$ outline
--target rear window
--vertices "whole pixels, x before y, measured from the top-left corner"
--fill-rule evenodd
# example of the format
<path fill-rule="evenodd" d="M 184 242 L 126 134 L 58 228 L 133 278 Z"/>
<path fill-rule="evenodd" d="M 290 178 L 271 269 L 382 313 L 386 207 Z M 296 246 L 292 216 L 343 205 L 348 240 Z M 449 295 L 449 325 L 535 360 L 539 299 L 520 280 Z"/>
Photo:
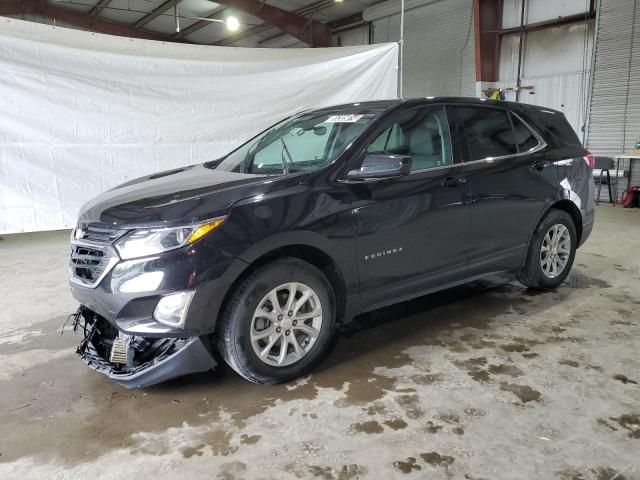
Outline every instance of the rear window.
<path fill-rule="evenodd" d="M 569 145 L 582 147 L 582 143 L 564 115 L 562 113 L 549 110 L 539 109 L 531 109 L 526 111 L 527 116 L 531 118 L 533 122 L 547 142 L 554 146 L 558 146 Z"/>
<path fill-rule="evenodd" d="M 466 140 L 469 152 L 470 161 L 479 160 L 491 157 L 499 157 L 518 153 L 516 141 L 507 111 L 499 109 L 480 107 L 457 107 L 458 113 L 464 127 Z"/>

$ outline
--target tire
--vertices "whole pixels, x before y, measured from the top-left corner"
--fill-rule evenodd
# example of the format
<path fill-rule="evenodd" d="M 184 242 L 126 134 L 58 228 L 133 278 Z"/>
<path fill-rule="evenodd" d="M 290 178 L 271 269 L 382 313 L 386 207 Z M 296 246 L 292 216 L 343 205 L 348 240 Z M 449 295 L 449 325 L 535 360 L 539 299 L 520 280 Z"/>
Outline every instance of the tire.
<path fill-rule="evenodd" d="M 306 374 L 321 361 L 330 343 L 335 324 L 335 296 L 330 284 L 321 271 L 312 265 L 296 258 L 287 257 L 262 266 L 250 273 L 233 292 L 223 311 L 218 330 L 218 350 L 228 365 L 247 380 L 260 384 L 274 384 L 286 382 Z M 285 312 L 292 285 L 299 296 L 290 310 Z M 303 296 L 308 294 L 309 298 L 295 315 L 288 317 Z M 274 309 L 271 293 L 275 288 L 277 292 L 275 298 L 279 305 Z M 305 311 L 311 316 L 317 313 L 318 303 L 322 314 L 305 320 Z M 282 364 L 277 363 L 281 358 L 283 341 L 286 347 Z M 272 346 L 262 360 L 258 353 L 267 350 L 270 343 Z M 252 335 L 257 337 L 272 331 L 268 337 L 256 340 Z M 294 318 L 301 318 L 294 327 Z M 317 332 L 313 339 L 308 332 Z M 270 342 L 279 337 L 274 345 Z M 292 344 L 295 339 L 297 348 Z"/>
<path fill-rule="evenodd" d="M 569 273 L 573 264 L 577 247 L 577 236 L 576 229 L 573 219 L 566 211 L 551 209 L 541 221 L 535 231 L 530 243 L 525 263 L 517 278 L 525 287 L 543 290 L 556 288 L 563 282 Z M 554 233 L 550 231 L 556 227 L 555 233 L 560 232 L 557 238 L 563 240 L 565 231 L 570 237 L 569 241 L 560 242 L 563 246 L 570 245 L 563 268 L 552 271 L 553 257 L 543 267 L 543 262 L 549 254 L 547 250 L 543 253 L 543 244 L 547 246 L 553 245 L 553 241 L 549 242 L 549 238 L 554 239 Z M 560 257 L 567 248 L 556 248 L 556 259 Z M 550 236 L 545 241 L 548 232 Z"/>

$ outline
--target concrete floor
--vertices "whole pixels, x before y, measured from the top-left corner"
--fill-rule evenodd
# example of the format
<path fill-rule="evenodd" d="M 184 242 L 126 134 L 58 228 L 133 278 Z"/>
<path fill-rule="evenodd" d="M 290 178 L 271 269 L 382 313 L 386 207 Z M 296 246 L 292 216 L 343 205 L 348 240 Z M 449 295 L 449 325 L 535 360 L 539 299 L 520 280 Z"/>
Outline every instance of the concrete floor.
<path fill-rule="evenodd" d="M 0 243 L 0 290 L 3 296 L 3 313 L 0 317 L 0 478 L 142 478 L 159 476 L 163 478 L 276 479 L 299 478 L 338 479 L 372 478 L 557 479 L 640 479 L 640 232 L 640 211 L 600 206 L 594 233 L 578 254 L 570 280 L 555 292 L 530 293 L 514 282 L 484 282 L 426 297 L 362 317 L 342 336 L 333 352 L 313 375 L 290 385 L 263 387 L 247 383 L 228 371 L 193 376 L 142 391 L 127 391 L 86 367 L 73 352 L 79 337 L 59 331 L 68 313 L 76 308 L 66 286 L 67 232 L 5 236 Z"/>

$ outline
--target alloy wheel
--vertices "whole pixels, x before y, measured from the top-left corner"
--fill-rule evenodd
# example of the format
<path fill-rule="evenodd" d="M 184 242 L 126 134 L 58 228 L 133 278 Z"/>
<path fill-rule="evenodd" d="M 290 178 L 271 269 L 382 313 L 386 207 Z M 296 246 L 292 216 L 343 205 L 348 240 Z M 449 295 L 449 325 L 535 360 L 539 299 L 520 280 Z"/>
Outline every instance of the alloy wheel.
<path fill-rule="evenodd" d="M 282 367 L 290 365 L 302 359 L 313 347 L 320 333 L 323 321 L 322 308 L 318 295 L 313 289 L 303 283 L 291 282 L 279 286 L 273 289 L 262 299 L 254 313 L 251 324 L 250 337 L 253 350 L 261 361 L 271 366 Z"/>
<path fill-rule="evenodd" d="M 569 260 L 571 252 L 571 236 L 567 227 L 562 224 L 556 224 L 551 227 L 544 236 L 540 253 L 540 263 L 543 273 L 549 278 L 555 278 L 563 272 Z"/>

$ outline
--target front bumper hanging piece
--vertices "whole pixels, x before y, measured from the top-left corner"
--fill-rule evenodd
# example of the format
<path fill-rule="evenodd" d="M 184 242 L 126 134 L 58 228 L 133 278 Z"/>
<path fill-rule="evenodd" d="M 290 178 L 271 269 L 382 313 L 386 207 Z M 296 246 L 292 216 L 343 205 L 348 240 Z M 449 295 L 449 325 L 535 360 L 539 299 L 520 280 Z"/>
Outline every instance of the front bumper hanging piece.
<path fill-rule="evenodd" d="M 151 338 L 132 336 L 123 334 L 109 322 L 82 305 L 75 314 L 71 315 L 74 332 L 82 331 L 84 337 L 75 351 L 88 366 L 127 388 L 144 388 L 174 378 L 192 373 L 207 371 L 213 369 L 217 364 L 211 352 L 201 337 L 177 338 Z"/>

